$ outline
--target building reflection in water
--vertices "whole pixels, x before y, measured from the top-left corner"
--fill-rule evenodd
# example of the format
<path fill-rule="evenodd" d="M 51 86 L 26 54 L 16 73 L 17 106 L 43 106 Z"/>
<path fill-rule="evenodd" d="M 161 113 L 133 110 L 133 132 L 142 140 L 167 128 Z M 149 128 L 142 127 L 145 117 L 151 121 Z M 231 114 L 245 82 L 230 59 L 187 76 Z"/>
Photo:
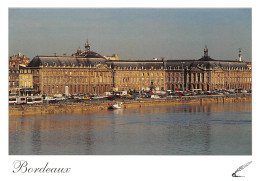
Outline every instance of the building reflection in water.
<path fill-rule="evenodd" d="M 168 138 L 169 142 L 174 149 L 177 149 L 178 154 L 202 154 L 200 155 L 206 154 L 210 154 L 210 149 L 209 151 L 210 143 L 210 139 L 211 135 L 210 124 L 208 121 L 204 120 L 198 121 L 200 120 L 196 121 L 193 121 L 183 126 L 181 124 L 177 125 L 172 125 L 168 127 Z M 182 142 L 178 141 L 182 139 Z M 168 149 L 171 149 L 170 145 Z M 193 149 L 188 149 L 188 148 L 192 148 Z"/>
<path fill-rule="evenodd" d="M 117 110 L 107 111 L 100 113 L 90 113 L 78 115 L 58 115 L 30 116 L 10 119 L 9 124 L 9 154 L 21 154 L 34 155 L 41 154 L 46 155 L 50 154 L 55 155 L 87 155 L 96 154 L 111 155 L 115 154 L 122 155 L 131 155 L 135 154 L 142 155 L 165 155 L 169 154 L 182 155 L 238 154 L 251 154 L 251 103 L 241 103 L 239 104 L 214 104 L 192 105 L 181 105 L 169 107 L 160 107 L 136 109 Z M 225 149 L 221 144 L 227 145 Z M 236 150 L 232 149 L 235 145 Z"/>
<path fill-rule="evenodd" d="M 32 147 L 33 153 L 38 154 L 42 153 L 41 152 L 41 128 L 39 124 L 36 124 L 32 130 L 31 133 L 31 137 Z"/>

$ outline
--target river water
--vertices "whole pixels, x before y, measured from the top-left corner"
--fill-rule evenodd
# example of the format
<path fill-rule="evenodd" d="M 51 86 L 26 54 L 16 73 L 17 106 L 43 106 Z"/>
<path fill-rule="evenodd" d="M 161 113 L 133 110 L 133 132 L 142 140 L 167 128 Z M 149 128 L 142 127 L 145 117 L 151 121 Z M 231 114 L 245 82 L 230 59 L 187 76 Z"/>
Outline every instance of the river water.
<path fill-rule="evenodd" d="M 53 115 L 31 116 L 12 118 L 9 121 L 9 154 L 12 155 L 252 155 L 252 111 L 251 103 L 233 103 L 231 104 L 180 105 L 169 107 L 153 107 L 137 109 L 113 110 L 105 111 L 101 113 L 89 113 L 73 115 Z"/>

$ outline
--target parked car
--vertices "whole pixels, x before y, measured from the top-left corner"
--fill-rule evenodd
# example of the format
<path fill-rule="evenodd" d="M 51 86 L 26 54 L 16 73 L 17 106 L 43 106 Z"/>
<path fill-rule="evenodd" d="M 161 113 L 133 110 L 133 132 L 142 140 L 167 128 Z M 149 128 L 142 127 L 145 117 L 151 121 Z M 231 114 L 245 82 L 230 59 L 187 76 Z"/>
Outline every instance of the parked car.
<path fill-rule="evenodd" d="M 107 98 L 107 100 L 115 100 L 116 96 L 112 95 L 109 95 Z"/>
<path fill-rule="evenodd" d="M 183 93 L 183 96 L 191 96 L 191 93 L 187 92 Z"/>
<path fill-rule="evenodd" d="M 226 91 L 223 93 L 226 95 L 230 95 L 230 93 Z"/>
<path fill-rule="evenodd" d="M 67 99 L 64 97 L 54 97 L 54 99 L 58 101 L 63 101 Z"/>
<path fill-rule="evenodd" d="M 207 90 L 206 95 L 212 95 L 212 94 L 209 90 L 208 92 Z"/>
<path fill-rule="evenodd" d="M 170 98 L 170 99 L 179 97 L 174 95 L 169 95 L 165 98 Z"/>
<path fill-rule="evenodd" d="M 49 100 L 48 103 L 51 104 L 56 104 L 60 102 L 61 101 L 57 100 L 53 99 L 55 100 Z"/>
<path fill-rule="evenodd" d="M 151 95 L 151 98 L 154 99 L 160 99 L 162 97 L 158 95 L 153 95 L 155 94 Z"/>
<path fill-rule="evenodd" d="M 247 91 L 245 90 L 241 90 L 241 93 L 247 93 Z"/>
<path fill-rule="evenodd" d="M 94 99 L 90 96 L 86 96 L 88 97 L 84 97 L 81 99 L 86 100 L 90 100 Z"/>

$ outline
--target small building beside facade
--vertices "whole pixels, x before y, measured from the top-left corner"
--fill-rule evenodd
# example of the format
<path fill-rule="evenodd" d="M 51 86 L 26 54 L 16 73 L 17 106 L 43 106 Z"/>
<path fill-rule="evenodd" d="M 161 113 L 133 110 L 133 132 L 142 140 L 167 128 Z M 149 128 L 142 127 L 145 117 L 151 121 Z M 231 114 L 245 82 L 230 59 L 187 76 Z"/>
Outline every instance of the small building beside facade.
<path fill-rule="evenodd" d="M 28 96 L 34 94 L 33 83 L 33 78 L 31 69 L 24 67 L 20 67 L 17 70 L 9 69 L 9 95 L 26 96 Z"/>

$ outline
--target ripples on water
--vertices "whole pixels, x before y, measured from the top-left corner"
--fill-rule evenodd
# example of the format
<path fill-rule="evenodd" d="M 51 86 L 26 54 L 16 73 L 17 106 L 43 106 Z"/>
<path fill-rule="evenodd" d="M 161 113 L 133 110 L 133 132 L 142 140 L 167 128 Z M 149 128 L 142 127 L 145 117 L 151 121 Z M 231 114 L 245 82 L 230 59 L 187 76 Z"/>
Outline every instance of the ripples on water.
<path fill-rule="evenodd" d="M 107 111 L 100 113 L 90 113 L 78 115 L 55 115 L 33 116 L 14 118 L 10 119 L 9 124 L 9 154 L 14 155 L 36 155 L 40 154 L 47 155 L 91 155 L 95 154 L 108 155 L 215 155 L 250 155 L 252 151 L 251 126 L 251 103 L 241 103 L 237 104 L 219 104 L 197 105 L 184 105 L 169 107 L 158 107 L 137 109 L 115 110 Z"/>

